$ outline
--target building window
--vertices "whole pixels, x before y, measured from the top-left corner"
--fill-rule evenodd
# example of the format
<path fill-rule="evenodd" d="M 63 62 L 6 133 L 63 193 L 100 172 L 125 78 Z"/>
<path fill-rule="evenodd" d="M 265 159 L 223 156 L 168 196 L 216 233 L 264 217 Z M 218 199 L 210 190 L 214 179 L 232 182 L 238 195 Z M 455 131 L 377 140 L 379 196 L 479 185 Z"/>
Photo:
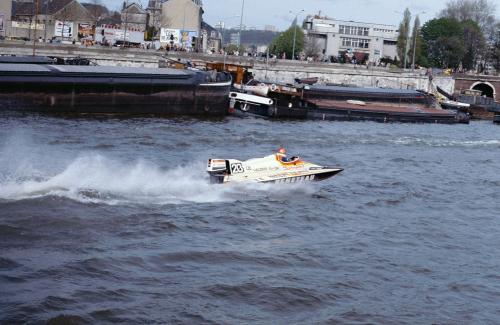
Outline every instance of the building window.
<path fill-rule="evenodd" d="M 369 48 L 370 39 L 366 39 L 350 38 L 342 37 L 342 47 L 354 48 L 367 49 Z"/>
<path fill-rule="evenodd" d="M 339 33 L 341 34 L 350 35 L 365 36 L 369 36 L 369 29 L 368 27 L 350 26 L 343 25 L 339 25 Z"/>

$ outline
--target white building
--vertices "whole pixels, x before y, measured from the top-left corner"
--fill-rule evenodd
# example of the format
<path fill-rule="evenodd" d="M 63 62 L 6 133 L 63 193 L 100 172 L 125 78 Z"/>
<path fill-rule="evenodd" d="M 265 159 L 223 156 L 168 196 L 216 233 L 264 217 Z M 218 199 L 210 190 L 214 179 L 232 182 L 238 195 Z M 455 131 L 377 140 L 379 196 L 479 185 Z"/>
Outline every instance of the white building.
<path fill-rule="evenodd" d="M 368 61 L 377 63 L 381 58 L 389 58 L 393 59 L 397 54 L 397 48 L 398 28 L 393 25 L 377 24 L 331 19 L 326 17 L 312 16 L 308 16 L 304 22 L 304 28 L 308 38 L 315 44 L 319 51 L 327 58 L 331 56 L 337 57 L 346 53 L 351 54 L 356 53 L 369 54 Z"/>

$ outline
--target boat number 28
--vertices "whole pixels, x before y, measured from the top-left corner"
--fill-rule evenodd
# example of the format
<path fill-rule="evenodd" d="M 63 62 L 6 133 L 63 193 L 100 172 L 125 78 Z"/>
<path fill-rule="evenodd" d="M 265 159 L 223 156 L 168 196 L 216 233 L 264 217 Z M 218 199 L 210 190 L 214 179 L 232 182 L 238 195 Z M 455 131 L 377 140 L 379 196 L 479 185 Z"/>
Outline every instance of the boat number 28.
<path fill-rule="evenodd" d="M 244 173 L 244 169 L 241 163 L 234 163 L 236 164 L 231 164 L 231 173 L 234 174 L 240 173 Z"/>

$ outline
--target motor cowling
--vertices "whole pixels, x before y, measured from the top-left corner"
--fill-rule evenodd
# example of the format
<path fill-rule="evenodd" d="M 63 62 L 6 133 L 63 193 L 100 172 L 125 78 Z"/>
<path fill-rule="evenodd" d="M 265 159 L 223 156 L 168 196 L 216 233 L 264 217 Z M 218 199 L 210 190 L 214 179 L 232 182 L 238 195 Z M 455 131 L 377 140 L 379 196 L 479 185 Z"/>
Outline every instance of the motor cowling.
<path fill-rule="evenodd" d="M 227 160 L 221 159 L 209 159 L 207 165 L 207 171 L 209 174 L 211 183 L 223 183 L 224 181 L 225 175 L 226 177 L 229 173 L 229 164 Z"/>

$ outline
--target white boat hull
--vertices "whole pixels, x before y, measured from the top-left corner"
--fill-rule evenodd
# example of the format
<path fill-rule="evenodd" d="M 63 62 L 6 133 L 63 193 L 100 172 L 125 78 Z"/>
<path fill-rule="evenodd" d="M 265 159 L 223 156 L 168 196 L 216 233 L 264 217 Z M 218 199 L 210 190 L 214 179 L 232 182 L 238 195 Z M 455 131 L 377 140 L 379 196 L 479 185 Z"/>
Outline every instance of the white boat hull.
<path fill-rule="evenodd" d="M 341 172 L 344 169 L 335 167 L 325 167 L 306 162 L 298 158 L 290 162 L 281 162 L 276 154 L 265 157 L 243 161 L 232 159 L 209 159 L 207 169 L 213 183 L 244 182 L 277 183 L 292 183 L 314 181 L 320 181 L 331 177 Z"/>

